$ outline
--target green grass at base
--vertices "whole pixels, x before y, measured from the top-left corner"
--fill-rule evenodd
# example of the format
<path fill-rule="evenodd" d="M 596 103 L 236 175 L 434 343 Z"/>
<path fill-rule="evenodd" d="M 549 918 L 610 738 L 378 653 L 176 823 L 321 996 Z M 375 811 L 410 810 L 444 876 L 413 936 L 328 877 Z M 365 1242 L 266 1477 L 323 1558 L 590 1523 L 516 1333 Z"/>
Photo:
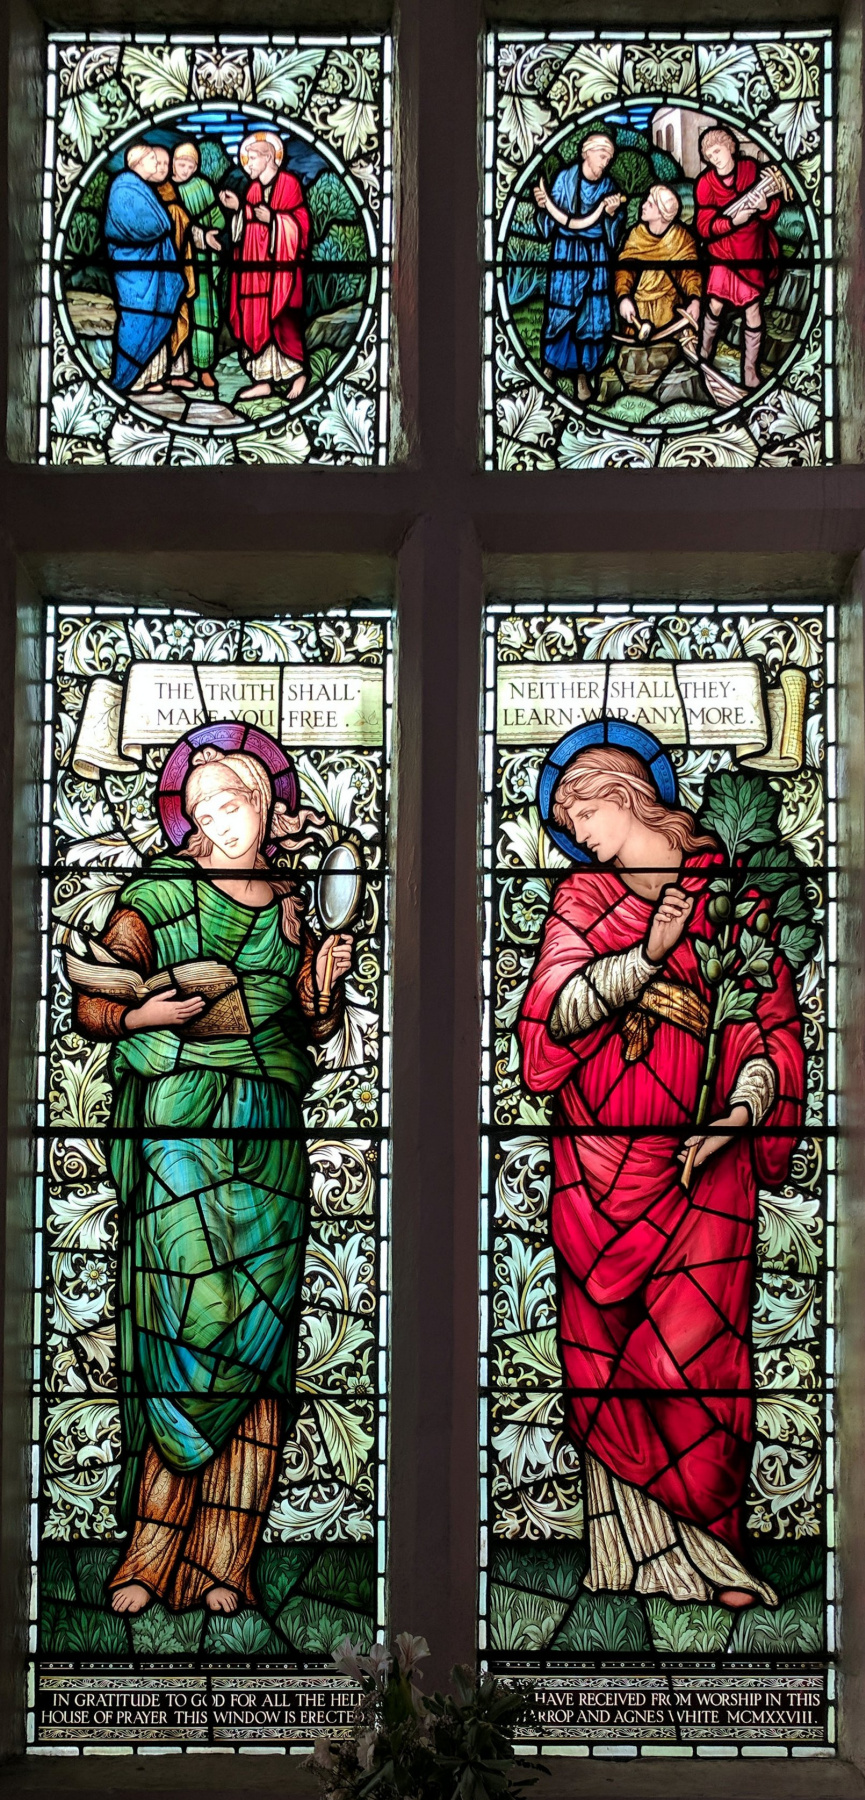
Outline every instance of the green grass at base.
<path fill-rule="evenodd" d="M 51 1542 L 44 1544 L 41 1575 L 40 1652 L 44 1655 L 77 1653 L 96 1656 L 235 1656 L 247 1659 L 260 1656 L 327 1655 L 346 1635 L 366 1650 L 374 1637 L 374 1556 L 372 1544 L 342 1543 L 265 1544 L 254 1576 L 260 1605 L 240 1608 L 234 1615 L 214 1617 L 201 1608 L 175 1614 L 156 1600 L 134 1619 L 117 1615 L 111 1609 L 107 1583 L 118 1561 L 119 1545 L 88 1545 Z"/>

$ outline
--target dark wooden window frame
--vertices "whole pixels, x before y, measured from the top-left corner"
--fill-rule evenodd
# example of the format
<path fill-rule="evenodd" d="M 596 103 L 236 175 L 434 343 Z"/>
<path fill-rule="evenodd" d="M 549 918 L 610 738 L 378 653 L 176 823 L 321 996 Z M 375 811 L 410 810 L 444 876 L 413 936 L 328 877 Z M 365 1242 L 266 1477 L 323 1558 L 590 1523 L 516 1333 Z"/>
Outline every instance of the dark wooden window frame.
<path fill-rule="evenodd" d="M 15 1758 L 22 1748 L 29 1340 L 29 1128 L 34 1025 L 33 828 L 27 805 L 34 760 L 39 603 L 43 596 L 133 596 L 253 612 L 390 597 L 397 611 L 396 875 L 394 952 L 394 1256 L 390 1611 L 394 1628 L 423 1632 L 434 1646 L 434 1677 L 474 1655 L 477 1515 L 478 917 L 477 831 L 480 620 L 484 596 L 822 595 L 842 601 L 846 832 L 842 1001 L 847 1042 L 844 1264 L 841 1521 L 843 1590 L 842 1763 L 555 1763 L 555 1793 L 735 1795 L 756 1779 L 765 1795 L 865 1795 L 865 1427 L 865 1267 L 861 962 L 863 929 L 862 560 L 865 544 L 865 257 L 863 253 L 862 46 L 865 0 L 765 0 L 758 20 L 752 0 L 630 0 L 401 0 L 394 14 L 382 0 L 9 0 L 0 10 L 9 212 L 0 241 L 0 364 L 7 392 L 7 444 L 0 466 L 0 949 L 0 1120 L 6 1134 L 7 1203 L 1 1224 L 5 1279 L 0 1547 L 0 1756 Z M 479 471 L 481 367 L 479 171 L 481 42 L 486 23 L 820 23 L 838 19 L 841 64 L 839 157 L 839 374 L 842 464 L 826 469 L 498 474 Z M 43 35 L 46 25 L 396 29 L 397 240 L 394 273 L 394 463 L 386 469 L 50 469 L 33 467 Z M 10 1793 L 171 1789 L 149 1760 L 50 1759 L 0 1771 Z M 248 1792 L 300 1791 L 306 1781 L 295 1761 L 205 1756 L 170 1765 L 177 1786 Z"/>

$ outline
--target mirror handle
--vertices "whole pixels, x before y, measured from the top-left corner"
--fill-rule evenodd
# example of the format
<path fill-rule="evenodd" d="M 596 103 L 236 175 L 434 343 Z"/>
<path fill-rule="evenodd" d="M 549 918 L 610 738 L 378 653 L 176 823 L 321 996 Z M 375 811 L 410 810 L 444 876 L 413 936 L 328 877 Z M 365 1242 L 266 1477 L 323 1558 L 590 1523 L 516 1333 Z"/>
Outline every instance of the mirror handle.
<path fill-rule="evenodd" d="M 326 960 L 324 978 L 319 996 L 321 1009 L 323 1012 L 327 1010 L 330 1003 L 335 940 L 329 948 Z"/>

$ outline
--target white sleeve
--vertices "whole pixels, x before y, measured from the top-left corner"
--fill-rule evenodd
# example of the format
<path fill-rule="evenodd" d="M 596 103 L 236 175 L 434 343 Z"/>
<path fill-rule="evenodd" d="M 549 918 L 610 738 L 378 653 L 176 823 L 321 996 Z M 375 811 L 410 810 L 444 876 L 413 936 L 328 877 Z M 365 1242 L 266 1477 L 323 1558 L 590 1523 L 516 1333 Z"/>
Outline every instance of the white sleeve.
<path fill-rule="evenodd" d="M 556 1041 L 564 1041 L 590 1029 L 607 1017 L 617 1008 L 633 1003 L 657 970 L 657 966 L 648 960 L 641 946 L 637 945 L 625 952 L 597 958 L 567 982 L 558 996 L 550 1021 L 550 1034 Z"/>
<path fill-rule="evenodd" d="M 231 234 L 233 242 L 240 242 L 242 238 L 245 224 L 245 208 L 242 202 L 233 212 L 231 218 Z"/>
<path fill-rule="evenodd" d="M 774 1102 L 776 1091 L 776 1074 L 773 1063 L 765 1058 L 753 1058 L 746 1062 L 741 1069 L 729 1099 L 729 1107 L 742 1103 L 749 1107 L 753 1125 L 758 1125 L 770 1110 Z"/>

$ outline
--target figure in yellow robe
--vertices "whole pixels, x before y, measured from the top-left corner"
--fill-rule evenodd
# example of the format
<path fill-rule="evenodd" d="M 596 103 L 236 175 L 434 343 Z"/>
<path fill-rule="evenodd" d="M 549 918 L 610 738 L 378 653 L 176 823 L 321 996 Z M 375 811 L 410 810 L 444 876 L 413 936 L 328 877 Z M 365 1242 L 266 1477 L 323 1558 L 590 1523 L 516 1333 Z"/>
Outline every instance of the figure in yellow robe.
<path fill-rule="evenodd" d="M 651 189 L 642 206 L 640 221 L 631 231 L 624 242 L 615 273 L 615 292 L 620 316 L 624 323 L 637 329 L 645 323 L 656 333 L 673 323 L 680 308 L 688 312 L 698 325 L 702 282 L 695 236 L 679 221 L 680 203 L 678 195 L 669 187 L 657 185 Z"/>

